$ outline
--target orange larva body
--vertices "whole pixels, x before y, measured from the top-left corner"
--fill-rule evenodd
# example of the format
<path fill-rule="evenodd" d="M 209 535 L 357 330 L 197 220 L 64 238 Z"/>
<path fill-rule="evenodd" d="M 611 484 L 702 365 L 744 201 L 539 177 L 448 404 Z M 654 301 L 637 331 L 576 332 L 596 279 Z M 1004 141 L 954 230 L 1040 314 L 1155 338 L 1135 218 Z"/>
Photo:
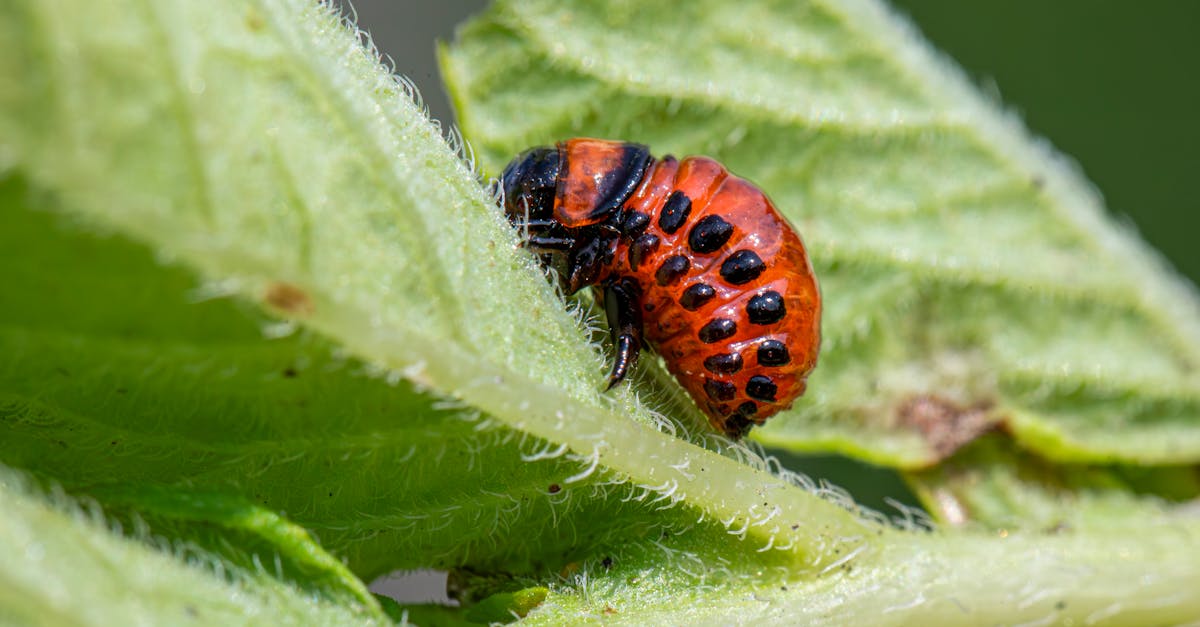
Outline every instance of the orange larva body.
<path fill-rule="evenodd" d="M 611 379 L 617 384 L 633 364 L 643 340 L 663 356 L 671 371 L 715 426 L 735 438 L 788 406 L 804 392 L 806 377 L 815 365 L 819 344 L 820 294 L 801 239 L 759 188 L 733 175 L 714 160 L 702 157 L 651 159 L 645 147 L 635 144 L 576 138 L 550 148 L 528 150 L 510 164 L 502 178 L 509 220 L 529 234 L 527 244 L 560 273 L 569 292 L 591 284 L 602 291 L 618 352 Z"/>

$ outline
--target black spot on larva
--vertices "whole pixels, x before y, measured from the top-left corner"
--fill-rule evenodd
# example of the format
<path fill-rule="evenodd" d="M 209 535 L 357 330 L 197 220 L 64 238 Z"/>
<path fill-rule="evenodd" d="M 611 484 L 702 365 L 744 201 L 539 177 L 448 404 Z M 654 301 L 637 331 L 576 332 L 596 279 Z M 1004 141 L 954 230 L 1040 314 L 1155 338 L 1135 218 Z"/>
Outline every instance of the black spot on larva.
<path fill-rule="evenodd" d="M 737 414 L 748 417 L 756 415 L 758 410 L 757 405 L 752 401 L 747 401 L 740 404 L 735 410 Z"/>
<path fill-rule="evenodd" d="M 705 379 L 704 389 L 709 398 L 718 401 L 729 400 L 733 399 L 736 394 L 736 387 L 733 383 L 711 379 Z"/>
<path fill-rule="evenodd" d="M 753 424 L 749 417 L 739 412 L 735 412 L 726 419 L 724 426 L 724 431 L 734 437 L 739 437 L 743 436 L 749 431 Z"/>
<path fill-rule="evenodd" d="M 692 205 L 691 199 L 679 190 L 675 190 L 669 196 L 659 216 L 658 225 L 666 234 L 674 234 L 685 223 L 690 213 Z"/>
<path fill-rule="evenodd" d="M 714 343 L 727 338 L 735 334 L 737 330 L 736 324 L 733 320 L 722 318 L 717 318 L 704 325 L 698 332 L 699 339 L 704 343 Z"/>
<path fill-rule="evenodd" d="M 636 271 L 643 260 L 658 249 L 660 242 L 659 238 L 652 234 L 644 234 L 634 241 L 629 249 L 628 258 L 631 270 Z"/>
<path fill-rule="evenodd" d="M 758 364 L 761 366 L 779 366 L 784 365 L 790 362 L 790 356 L 787 347 L 782 341 L 770 339 L 761 343 L 758 348 L 757 353 Z"/>
<path fill-rule="evenodd" d="M 750 250 L 739 250 L 734 253 L 723 262 L 720 269 L 720 275 L 728 282 L 735 285 L 745 284 L 757 278 L 765 269 L 765 264 L 755 252 Z"/>
<path fill-rule="evenodd" d="M 765 325 L 777 322 L 785 316 L 786 310 L 782 296 L 777 291 L 769 290 L 752 298 L 747 305 L 746 309 L 750 322 L 754 324 Z"/>
<path fill-rule="evenodd" d="M 733 226 L 718 215 L 710 215 L 701 219 L 689 232 L 689 248 L 698 253 L 711 253 L 721 248 L 730 238 L 733 232 Z"/>
<path fill-rule="evenodd" d="M 740 354 L 735 353 L 713 355 L 706 358 L 703 363 L 704 367 L 709 371 L 718 374 L 732 374 L 741 370 L 743 366 L 743 360 Z"/>
<path fill-rule="evenodd" d="M 665 286 L 677 281 L 685 275 L 690 268 L 690 262 L 687 257 L 680 255 L 676 255 L 665 259 L 658 269 L 655 276 L 656 282 L 659 286 Z"/>
<path fill-rule="evenodd" d="M 632 239 L 641 235 L 646 229 L 650 222 L 650 218 L 648 214 L 635 211 L 629 211 L 624 217 L 620 227 L 623 234 Z"/>
<path fill-rule="evenodd" d="M 685 309 L 690 311 L 694 311 L 705 304 L 715 296 L 715 290 L 710 285 L 699 283 L 691 286 L 685 290 L 679 300 L 680 305 Z"/>
<path fill-rule="evenodd" d="M 752 398 L 764 401 L 775 401 L 775 397 L 777 392 L 777 386 L 769 377 L 761 375 L 756 375 L 751 377 L 746 386 L 746 394 Z"/>

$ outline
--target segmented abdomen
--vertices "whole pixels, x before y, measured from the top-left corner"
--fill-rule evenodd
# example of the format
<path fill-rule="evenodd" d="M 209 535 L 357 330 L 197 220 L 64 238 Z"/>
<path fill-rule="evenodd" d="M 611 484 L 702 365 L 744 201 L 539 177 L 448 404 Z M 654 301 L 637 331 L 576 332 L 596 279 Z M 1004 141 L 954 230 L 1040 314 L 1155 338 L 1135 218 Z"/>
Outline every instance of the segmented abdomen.
<path fill-rule="evenodd" d="M 646 340 L 664 357 L 669 368 L 719 429 L 736 433 L 790 406 L 805 389 L 805 377 L 815 365 L 819 342 L 820 301 L 816 282 L 800 238 L 757 186 L 731 174 L 715 160 L 695 156 L 681 161 L 667 157 L 649 168 L 635 194 L 627 200 L 623 224 L 636 226 L 619 244 L 610 276 L 634 276 L 641 288 Z"/>

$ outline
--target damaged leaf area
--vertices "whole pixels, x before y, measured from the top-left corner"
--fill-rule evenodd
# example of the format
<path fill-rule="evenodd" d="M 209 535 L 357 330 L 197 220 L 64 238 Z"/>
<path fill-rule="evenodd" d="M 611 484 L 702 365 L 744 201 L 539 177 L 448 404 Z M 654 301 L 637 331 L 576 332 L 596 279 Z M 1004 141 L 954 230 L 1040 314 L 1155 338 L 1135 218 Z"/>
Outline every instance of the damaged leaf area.
<path fill-rule="evenodd" d="M 911 473 L 909 480 L 933 515 L 952 526 L 981 524 L 1004 534 L 1021 528 L 1051 535 L 1076 534 L 1090 529 L 1141 524 L 1154 525 L 1155 521 L 1180 516 L 1194 516 L 1195 498 L 1200 492 L 1200 473 L 1195 466 L 1168 466 L 1104 465 L 1069 463 L 1052 464 L 1028 452 L 1016 448 L 1011 440 L 999 434 L 991 434 L 978 439 L 935 468 Z"/>
<path fill-rule="evenodd" d="M 1023 446 L 1046 458 L 1065 461 L 1182 464 L 1200 460 L 1200 310 L 1195 291 L 1161 263 L 1155 253 L 1107 217 L 1097 196 L 1068 163 L 1028 136 L 1019 122 L 977 93 L 962 74 L 912 39 L 912 33 L 877 3 L 852 0 L 743 7 L 712 1 L 652 10 L 636 2 L 578 4 L 538 0 L 501 3 L 462 30 L 455 45 L 443 50 L 443 61 L 462 124 L 491 173 L 525 147 L 579 135 L 629 139 L 649 144 L 656 153 L 711 155 L 764 188 L 804 237 L 820 280 L 825 306 L 821 360 L 805 397 L 754 435 L 763 442 L 793 450 L 833 450 L 901 468 L 923 468 L 943 459 L 992 425 L 1001 426 Z"/>

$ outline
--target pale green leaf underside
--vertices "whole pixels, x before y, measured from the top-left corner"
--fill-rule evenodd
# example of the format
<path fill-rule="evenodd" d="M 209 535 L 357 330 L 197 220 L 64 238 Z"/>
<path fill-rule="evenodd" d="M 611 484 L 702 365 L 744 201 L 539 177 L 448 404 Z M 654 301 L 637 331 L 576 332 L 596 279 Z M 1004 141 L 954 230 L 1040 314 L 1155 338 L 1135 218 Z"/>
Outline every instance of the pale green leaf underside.
<path fill-rule="evenodd" d="M 520 455 L 553 449 L 483 418 L 473 409 L 417 390 L 403 380 L 390 385 L 352 359 L 334 357 L 327 343 L 305 336 L 265 340 L 259 330 L 267 322 L 227 300 L 187 302 L 195 281 L 184 271 L 159 267 L 147 251 L 114 237 L 97 239 L 55 214 L 23 207 L 27 194 L 15 180 L 0 184 L 0 248 L 13 253 L 0 259 L 0 274 L 11 278 L 8 290 L 0 291 L 0 460 L 101 501 L 112 515 L 141 517 L 155 533 L 210 549 L 234 565 L 248 567 L 282 553 L 288 580 L 335 595 L 362 584 L 350 577 L 330 585 L 325 579 L 342 577 L 310 539 L 298 538 L 270 513 L 279 510 L 317 536 L 322 544 L 365 580 L 396 569 L 460 566 L 533 575 L 627 544 L 629 538 L 687 529 L 697 517 L 680 508 L 662 512 L 651 494 L 616 486 L 609 497 L 591 482 L 567 483 L 582 470 L 578 462 L 552 455 L 527 463 Z M 264 511 L 246 511 L 247 499 Z M 538 542 L 512 542 L 511 538 L 537 538 Z"/>
<path fill-rule="evenodd" d="M 324 544 L 366 577 L 397 567 L 475 565 L 520 571 L 553 568 L 580 550 L 595 551 L 632 532 L 651 535 L 699 519 L 743 531 L 745 549 L 764 548 L 807 573 L 836 558 L 834 548 L 862 544 L 861 526 L 848 512 L 774 476 L 667 434 L 630 391 L 601 396 L 602 363 L 586 335 L 516 244 L 480 185 L 399 86 L 326 9 L 297 1 L 255 3 L 12 3 L 0 15 L 0 132 L 5 157 L 89 222 L 120 229 L 219 280 L 202 291 L 270 300 L 369 360 L 461 399 L 444 411 L 405 382 L 398 391 L 356 377 L 318 345 L 244 343 L 246 331 L 227 332 L 199 314 L 169 314 L 192 323 L 178 337 L 157 321 L 157 307 L 138 311 L 117 278 L 72 284 L 27 312 L 19 305 L 5 330 L 5 461 L 84 490 L 104 484 L 184 485 L 202 491 L 226 489 L 286 514 L 315 532 Z M 26 288 L 71 268 L 32 262 Z M 13 232 L 15 249 L 37 255 L 42 246 Z M 539 537 L 540 543 L 501 543 L 505 537 Z M 645 514 L 682 501 L 688 504 L 667 514 Z M 524 463 L 519 453 L 539 452 L 540 463 Z M 142 336 L 136 316 L 154 320 Z M 523 429 L 523 439 L 490 423 Z M 62 329 L 36 311 L 56 313 Z"/>
<path fill-rule="evenodd" d="M 355 353 L 421 384 L 426 384 L 535 437 L 525 446 L 576 454 L 574 483 L 606 469 L 614 479 L 689 505 L 735 529 L 746 527 L 750 547 L 783 546 L 810 568 L 834 557 L 813 541 L 822 524 L 858 529 L 850 514 L 766 473 L 666 434 L 629 387 L 614 395 L 600 394 L 603 372 L 600 354 L 538 273 L 476 180 L 397 83 L 323 7 L 292 0 L 251 4 L 136 3 L 18 3 L 5 8 L 1 134 L 21 169 L 88 218 L 140 238 L 220 281 L 219 289 L 273 302 Z M 452 429 L 429 432 L 430 439 L 457 437 Z M 392 456 L 424 448 L 406 441 Z M 366 458 L 385 465 L 386 455 Z"/>
<path fill-rule="evenodd" d="M 1096 533 L 1014 534 L 989 538 L 936 533 L 890 544 L 872 557 L 854 556 L 815 579 L 789 577 L 783 570 L 767 567 L 752 572 L 721 564 L 701 546 L 684 541 L 663 541 L 650 562 L 617 562 L 613 569 L 553 595 L 524 623 L 534 625 L 600 623 L 618 625 L 676 624 L 699 625 L 897 625 L 1090 624 L 1136 625 L 1188 623 L 1200 615 L 1193 590 L 1200 579 L 1189 557 L 1180 558 L 1181 542 L 1195 546 L 1197 528 L 1182 515 L 1125 516 L 1104 531 L 1102 548 L 1095 545 Z"/>
<path fill-rule="evenodd" d="M 1020 125 L 974 92 L 961 75 L 916 41 L 876 3 L 856 0 L 738 5 L 712 1 L 651 9 L 638 2 L 576 4 L 538 0 L 502 3 L 461 31 L 458 43 L 442 56 L 463 126 L 493 174 L 520 149 L 573 136 L 613 137 L 648 143 L 656 153 L 713 155 L 766 190 L 806 239 L 826 300 L 821 361 L 803 400 L 756 434 L 765 442 L 798 450 L 831 449 L 902 467 L 926 466 L 958 443 L 944 434 L 925 434 L 904 421 L 902 407 L 914 396 L 935 395 L 963 407 L 985 407 L 987 421 L 1004 420 L 1019 441 L 1050 459 L 1182 463 L 1200 460 L 1200 310 L 1194 291 L 1161 266 L 1155 254 L 1104 217 L 1098 198 L 1064 161 L 1030 139 Z"/>
<path fill-rule="evenodd" d="M 215 562 L 186 556 L 184 549 L 161 540 L 157 547 L 115 536 L 100 517 L 62 498 L 49 499 L 32 491 L 24 478 L 0 466 L 0 554 L 5 555 L 0 572 L 0 623 L 27 626 L 88 625 L 183 624 L 243 625 L 388 624 L 379 614 L 308 595 L 258 571 L 225 572 L 229 579 L 216 574 Z"/>
<path fill-rule="evenodd" d="M 935 516 L 951 525 L 982 524 L 999 531 L 1023 529 L 1053 534 L 1077 533 L 1081 531 L 1125 527 L 1147 516 L 1169 516 L 1179 502 L 1185 511 L 1200 492 L 1200 476 L 1192 466 L 1137 466 L 1070 464 L 1052 464 L 1029 453 L 1015 448 L 1010 440 L 997 433 L 981 438 L 935 468 L 911 474 L 908 478 Z"/>

